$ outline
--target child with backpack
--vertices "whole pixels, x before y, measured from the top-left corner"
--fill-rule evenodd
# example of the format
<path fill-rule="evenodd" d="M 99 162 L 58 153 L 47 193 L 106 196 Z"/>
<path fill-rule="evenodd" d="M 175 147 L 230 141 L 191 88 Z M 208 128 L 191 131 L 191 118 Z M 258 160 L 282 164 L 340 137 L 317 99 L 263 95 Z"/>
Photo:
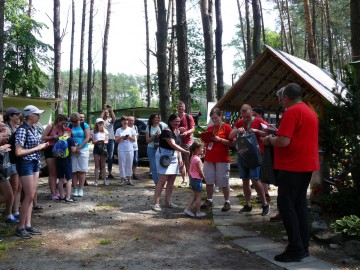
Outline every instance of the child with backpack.
<path fill-rule="evenodd" d="M 62 136 L 58 137 L 58 139 L 55 143 L 53 147 L 53 155 L 55 159 L 56 169 L 58 181 L 58 188 L 60 195 L 60 200 L 64 200 L 66 202 L 75 202 L 77 201 L 70 197 L 71 193 L 72 183 L 72 168 L 71 153 L 76 151 L 75 141 L 71 136 L 72 132 L 71 128 L 64 128 Z M 65 194 L 63 186 L 66 179 L 66 192 Z"/>
<path fill-rule="evenodd" d="M 195 141 L 190 147 L 190 170 L 189 168 L 190 185 L 194 193 L 190 201 L 184 210 L 185 214 L 192 217 L 203 217 L 207 215 L 200 210 L 201 206 L 202 181 L 205 178 L 203 172 L 203 166 L 202 162 L 200 158 L 203 153 L 203 144 L 199 142 Z M 196 209 L 195 215 L 191 210 L 191 206 L 195 203 Z"/>

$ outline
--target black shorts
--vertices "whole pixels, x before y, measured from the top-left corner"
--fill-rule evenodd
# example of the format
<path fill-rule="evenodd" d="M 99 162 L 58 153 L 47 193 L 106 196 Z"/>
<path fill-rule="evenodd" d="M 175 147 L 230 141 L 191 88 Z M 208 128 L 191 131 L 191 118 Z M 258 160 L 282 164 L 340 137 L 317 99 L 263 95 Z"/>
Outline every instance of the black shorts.
<path fill-rule="evenodd" d="M 50 158 L 54 158 L 53 153 L 53 147 L 55 146 L 51 145 L 51 147 L 49 144 L 49 146 L 45 148 L 44 153 L 45 159 Z"/>

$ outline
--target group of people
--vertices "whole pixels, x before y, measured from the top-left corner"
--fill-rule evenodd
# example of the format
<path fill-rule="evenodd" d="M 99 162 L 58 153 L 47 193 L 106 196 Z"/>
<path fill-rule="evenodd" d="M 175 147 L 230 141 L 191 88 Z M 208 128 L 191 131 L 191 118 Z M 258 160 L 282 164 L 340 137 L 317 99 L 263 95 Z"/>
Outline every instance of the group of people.
<path fill-rule="evenodd" d="M 165 207 L 172 208 L 178 207 L 170 200 L 176 177 L 180 172 L 182 179 L 182 185 L 187 186 L 188 182 L 193 191 L 193 195 L 184 210 L 184 214 L 194 217 L 202 217 L 206 215 L 202 210 L 213 207 L 213 194 L 215 185 L 222 189 L 225 202 L 222 211 L 231 210 L 229 181 L 230 165 L 229 149 L 237 138 L 248 132 L 253 132 L 256 136 L 257 145 L 262 153 L 264 145 L 274 147 L 274 168 L 277 172 L 278 198 L 278 209 L 283 221 L 288 237 L 289 244 L 283 253 L 275 256 L 275 260 L 285 262 L 297 261 L 308 256 L 309 240 L 306 193 L 313 171 L 319 170 L 318 151 L 318 120 L 316 115 L 301 99 L 301 90 L 298 84 L 291 83 L 278 92 L 279 103 L 285 108 L 280 125 L 275 134 L 267 134 L 263 129 L 269 125 L 262 119 L 261 110 L 253 111 L 250 105 L 244 104 L 240 111 L 242 118 L 232 127 L 223 121 L 221 109 L 213 108 L 210 113 L 212 123 L 207 129 L 211 139 L 203 142 L 193 141 L 192 135 L 195 129 L 194 120 L 191 115 L 185 113 L 186 106 L 182 101 L 177 105 L 178 113 L 170 115 L 166 125 L 160 124 L 160 114 L 151 114 L 146 132 L 147 151 L 150 169 L 155 186 L 153 211 L 161 212 L 160 197 L 165 187 Z M 1 165 L 2 172 L 9 171 L 8 175 L 2 173 L 0 179 L 0 203 L 6 202 L 7 221 L 18 222 L 16 234 L 22 238 L 29 238 L 33 235 L 41 234 L 40 230 L 32 226 L 31 218 L 39 176 L 40 164 L 40 151 L 43 150 L 49 169 L 49 186 L 52 199 L 74 202 L 74 198 L 70 197 L 72 187 L 72 196 L 83 196 L 89 155 L 88 144 L 90 138 L 94 145 L 95 174 L 94 185 L 98 186 L 101 173 L 104 180 L 104 185 L 108 185 L 105 163 L 108 158 L 108 178 L 114 178 L 112 174 L 112 157 L 115 143 L 118 143 L 119 174 L 121 183 L 131 185 L 137 164 L 137 132 L 133 117 L 121 117 L 121 127 L 114 132 L 115 115 L 110 106 L 105 106 L 101 115 L 96 121 L 92 132 L 79 113 L 72 113 L 69 118 L 63 115 L 58 115 L 53 124 L 48 125 L 40 137 L 35 127 L 44 111 L 30 105 L 23 109 L 24 123 L 20 123 L 20 111 L 15 108 L 8 108 L 5 121 L 0 117 L 0 152 L 3 161 Z M 249 167 L 239 153 L 238 162 L 239 177 L 243 180 L 243 189 L 245 204 L 239 213 L 252 212 L 250 179 L 262 204 L 262 215 L 266 216 L 270 212 L 268 188 L 260 179 L 260 166 Z M 21 157 L 17 163 L 7 165 L 6 155 L 12 149 L 8 143 L 10 135 L 15 132 L 15 154 Z M 58 141 L 66 141 L 66 153 L 58 154 Z M 207 200 L 201 205 L 202 183 L 206 183 Z M 22 189 L 23 193 L 20 207 L 20 193 Z M 11 176 L 10 184 L 6 176 Z"/>
<path fill-rule="evenodd" d="M 175 114 L 171 115 L 168 121 L 168 128 L 156 132 L 147 138 L 150 143 L 158 139 L 158 148 L 155 153 L 155 163 L 151 165 L 153 174 L 156 168 L 159 178 L 155 190 L 153 211 L 162 211 L 159 201 L 163 187 L 166 183 L 165 202 L 165 207 L 176 207 L 171 200 L 171 194 L 175 178 L 181 167 L 186 168 L 183 155 L 190 156 L 189 176 L 192 189 L 194 193 L 183 212 L 191 217 L 201 217 L 206 215 L 200 210 L 213 207 L 213 195 L 215 185 L 222 189 L 225 201 L 221 211 L 228 212 L 231 208 L 229 197 L 230 193 L 229 179 L 230 165 L 229 147 L 233 145 L 236 138 L 248 132 L 255 133 L 259 151 L 263 152 L 264 146 L 273 147 L 274 151 L 274 158 L 273 165 L 278 187 L 277 206 L 287 233 L 289 243 L 284 252 L 275 256 L 275 260 L 282 262 L 289 262 L 298 261 L 309 256 L 309 239 L 307 205 L 307 191 L 313 171 L 319 170 L 318 149 L 318 133 L 319 129 L 317 115 L 301 99 L 301 89 L 299 85 L 292 83 L 278 91 L 279 104 L 285 109 L 279 128 L 274 130 L 268 135 L 264 129 L 269 126 L 262 118 L 262 111 L 258 110 L 254 113 L 250 105 L 244 104 L 240 111 L 242 118 L 236 122 L 233 128 L 222 120 L 222 113 L 220 109 L 214 107 L 210 113 L 211 122 L 206 131 L 211 135 L 204 145 L 198 142 L 193 142 L 189 148 L 181 143 L 181 135 L 188 129 L 180 130 L 181 117 Z M 238 161 L 239 176 L 243 181 L 243 191 L 245 199 L 245 204 L 239 213 L 252 212 L 250 179 L 257 193 L 262 204 L 262 215 L 266 217 L 270 213 L 268 186 L 261 182 L 260 175 L 261 166 L 250 167 L 239 152 Z M 207 200 L 201 205 L 202 180 L 206 183 Z M 163 155 L 171 156 L 170 165 L 160 163 Z M 204 165 L 200 158 L 203 153 L 205 147 Z M 153 123 L 158 127 L 158 122 L 154 119 Z M 194 204 L 195 212 L 191 211 Z M 153 149 L 147 150 L 152 154 Z"/>

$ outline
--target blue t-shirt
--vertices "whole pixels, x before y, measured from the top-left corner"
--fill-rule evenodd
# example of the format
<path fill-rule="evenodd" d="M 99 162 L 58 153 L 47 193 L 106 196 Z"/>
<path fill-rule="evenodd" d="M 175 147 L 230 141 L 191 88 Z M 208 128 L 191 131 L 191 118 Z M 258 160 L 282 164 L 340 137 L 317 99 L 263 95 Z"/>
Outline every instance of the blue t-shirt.
<path fill-rule="evenodd" d="M 85 140 L 85 132 L 81 127 L 81 125 L 80 125 L 76 127 L 73 126 L 72 129 L 72 136 L 76 144 L 79 145 Z M 91 127 L 86 123 L 84 123 L 84 125 L 85 129 L 87 129 Z M 81 148 L 83 149 L 87 149 L 88 147 L 88 143 L 87 143 Z"/>

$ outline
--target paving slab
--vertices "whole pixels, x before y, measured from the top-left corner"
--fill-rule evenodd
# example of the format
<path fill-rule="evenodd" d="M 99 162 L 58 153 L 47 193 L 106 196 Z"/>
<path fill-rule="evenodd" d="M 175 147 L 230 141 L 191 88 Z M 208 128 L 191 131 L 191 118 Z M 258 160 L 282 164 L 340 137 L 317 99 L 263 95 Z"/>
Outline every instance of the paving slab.
<path fill-rule="evenodd" d="M 262 237 L 248 237 L 246 238 L 238 239 L 231 241 L 234 243 L 252 252 L 257 252 L 276 248 L 280 248 L 285 249 L 285 245 L 278 242 L 270 241 L 272 240 Z"/>
<path fill-rule="evenodd" d="M 258 234 L 254 232 L 248 231 L 239 226 L 217 226 L 217 227 L 224 236 L 237 237 L 242 238 L 240 237 L 245 237 L 258 236 Z"/>

